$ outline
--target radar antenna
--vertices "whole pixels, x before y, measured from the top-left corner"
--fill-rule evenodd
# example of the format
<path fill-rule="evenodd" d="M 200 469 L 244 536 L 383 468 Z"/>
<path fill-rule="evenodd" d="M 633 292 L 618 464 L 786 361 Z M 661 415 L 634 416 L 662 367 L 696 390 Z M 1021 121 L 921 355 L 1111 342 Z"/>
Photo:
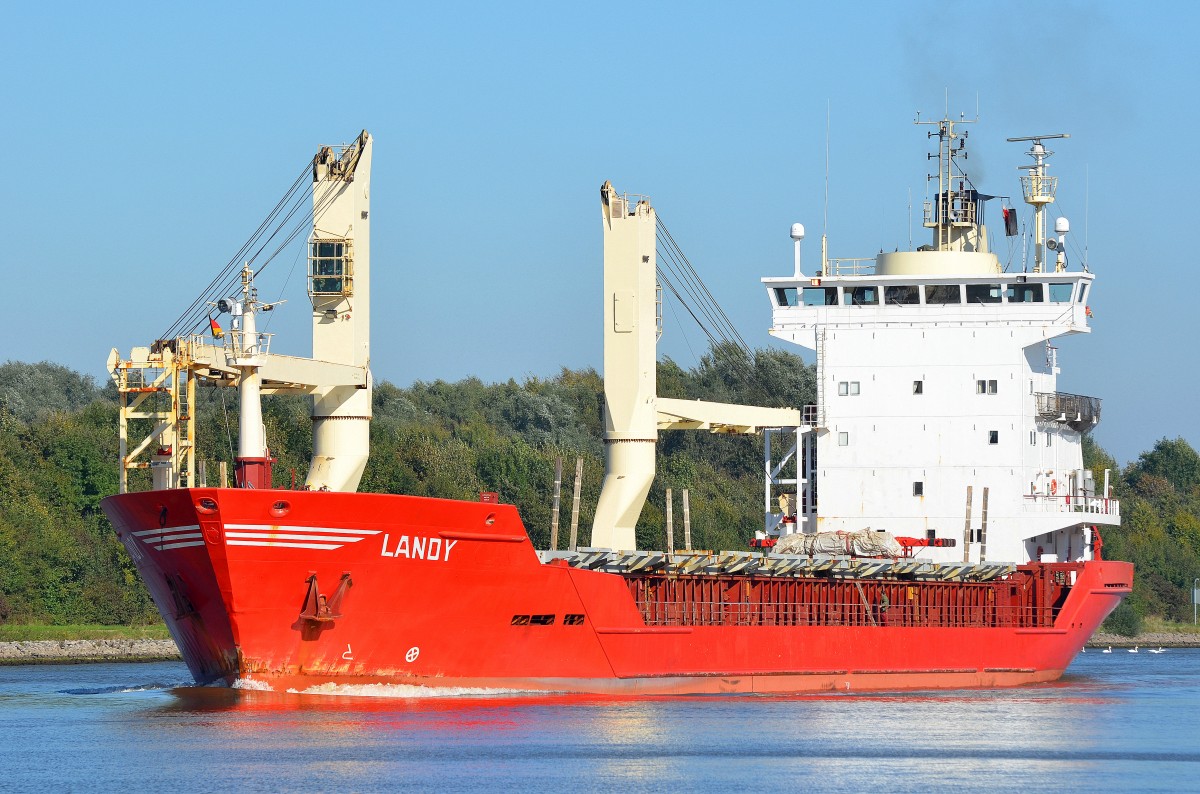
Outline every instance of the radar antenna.
<path fill-rule="evenodd" d="M 1035 162 L 1031 165 L 1018 166 L 1018 169 L 1028 171 L 1021 179 L 1024 201 L 1034 207 L 1035 223 L 1034 239 L 1035 243 L 1035 263 L 1033 272 L 1038 273 L 1044 272 L 1046 237 L 1045 206 L 1054 202 L 1057 183 L 1057 177 L 1047 176 L 1045 160 L 1055 153 L 1045 148 L 1043 140 L 1070 138 L 1068 133 L 1013 137 L 1007 138 L 1007 142 L 1032 142 L 1032 146 L 1027 153 Z"/>

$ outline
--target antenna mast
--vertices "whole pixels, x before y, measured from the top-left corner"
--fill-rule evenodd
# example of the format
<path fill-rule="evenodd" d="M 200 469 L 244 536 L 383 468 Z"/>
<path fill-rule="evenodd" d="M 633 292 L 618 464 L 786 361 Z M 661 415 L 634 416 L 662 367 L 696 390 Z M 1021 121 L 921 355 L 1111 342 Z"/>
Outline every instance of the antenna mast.
<path fill-rule="evenodd" d="M 1045 159 L 1053 155 L 1053 151 L 1047 150 L 1041 141 L 1051 139 L 1068 139 L 1070 134 L 1050 134 L 1006 138 L 1008 142 L 1019 142 L 1032 141 L 1032 146 L 1027 154 L 1035 161 L 1033 165 L 1018 166 L 1018 169 L 1028 171 L 1021 179 L 1024 201 L 1034 207 L 1035 219 L 1034 239 L 1035 245 L 1035 263 L 1033 272 L 1039 273 L 1045 272 L 1045 251 L 1046 231 L 1045 206 L 1054 202 L 1057 183 L 1057 177 L 1047 176 Z"/>
<path fill-rule="evenodd" d="M 977 123 L 978 119 L 967 120 L 961 115 L 957 122 L 950 119 L 947 115 L 936 121 L 922 121 L 918 114 L 914 124 L 921 125 L 937 125 L 937 132 L 929 131 L 926 137 L 931 138 L 936 135 L 939 139 L 939 149 L 937 155 L 930 154 L 926 157 L 931 160 L 936 156 L 938 160 L 938 174 L 937 208 L 932 213 L 927 201 L 925 227 L 935 229 L 935 250 L 950 250 L 956 239 L 955 229 L 975 228 L 973 202 L 963 202 L 954 189 L 953 180 L 955 173 L 954 161 L 959 157 L 967 160 L 968 154 L 964 146 L 969 132 L 955 132 L 955 124 Z M 933 175 L 927 175 L 927 182 L 934 179 Z"/>
<path fill-rule="evenodd" d="M 827 99 L 827 111 L 825 145 L 825 195 L 824 218 L 822 240 L 822 259 L 820 275 L 823 276 L 827 275 L 827 243 L 828 221 L 829 189 L 829 166 L 830 134 L 830 103 Z"/>

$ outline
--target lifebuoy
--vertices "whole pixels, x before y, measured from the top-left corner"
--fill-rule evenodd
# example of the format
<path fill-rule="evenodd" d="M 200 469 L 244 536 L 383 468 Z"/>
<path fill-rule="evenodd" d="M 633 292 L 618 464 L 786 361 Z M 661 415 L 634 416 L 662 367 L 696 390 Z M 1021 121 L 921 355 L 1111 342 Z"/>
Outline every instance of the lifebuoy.
<path fill-rule="evenodd" d="M 1050 492 L 1052 496 L 1057 494 L 1057 480 L 1052 480 L 1050 484 Z"/>

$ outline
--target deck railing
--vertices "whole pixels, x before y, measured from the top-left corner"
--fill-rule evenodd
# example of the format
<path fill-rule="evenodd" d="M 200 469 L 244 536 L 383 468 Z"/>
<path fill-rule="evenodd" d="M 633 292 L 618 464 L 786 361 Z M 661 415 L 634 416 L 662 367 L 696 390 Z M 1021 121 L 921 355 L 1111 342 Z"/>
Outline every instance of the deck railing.
<path fill-rule="evenodd" d="M 752 603 L 709 601 L 652 601 L 639 604 L 643 618 L 648 626 L 830 626 L 955 627 L 1032 627 L 1046 625 L 1051 607 L 1017 606 L 894 603 L 885 608 L 878 603 L 869 605 L 856 601 L 846 602 Z"/>
<path fill-rule="evenodd" d="M 1024 512 L 1045 513 L 1067 513 L 1101 515 L 1120 517 L 1120 500 L 1106 498 L 1073 496 L 1054 496 L 1036 494 L 1024 496 Z"/>
<path fill-rule="evenodd" d="M 825 273 L 830 276 L 848 276 L 871 275 L 875 273 L 876 260 L 873 256 L 869 258 L 847 258 L 827 259 Z"/>

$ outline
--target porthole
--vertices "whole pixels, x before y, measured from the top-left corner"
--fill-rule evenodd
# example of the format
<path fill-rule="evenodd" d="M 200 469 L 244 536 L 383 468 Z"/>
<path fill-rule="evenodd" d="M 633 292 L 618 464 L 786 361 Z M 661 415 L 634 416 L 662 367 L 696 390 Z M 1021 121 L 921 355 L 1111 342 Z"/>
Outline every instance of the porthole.
<path fill-rule="evenodd" d="M 205 497 L 198 500 L 195 504 L 196 511 L 203 514 L 213 514 L 217 512 L 218 508 L 217 502 L 213 499 L 208 497 Z"/>
<path fill-rule="evenodd" d="M 281 517 L 287 514 L 290 510 L 290 503 L 284 500 L 277 500 L 272 505 L 269 512 L 274 517 Z"/>

